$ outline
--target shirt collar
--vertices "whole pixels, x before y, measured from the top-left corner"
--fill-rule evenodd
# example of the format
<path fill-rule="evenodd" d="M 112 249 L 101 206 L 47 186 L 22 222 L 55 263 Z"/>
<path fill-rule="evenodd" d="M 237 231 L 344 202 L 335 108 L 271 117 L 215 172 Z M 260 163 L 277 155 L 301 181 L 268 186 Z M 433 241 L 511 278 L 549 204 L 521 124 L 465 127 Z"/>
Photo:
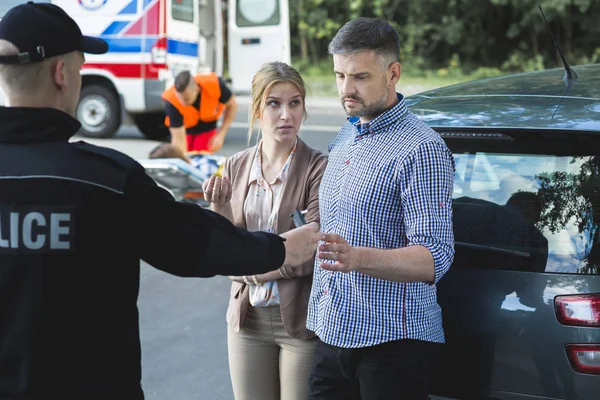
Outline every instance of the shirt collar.
<path fill-rule="evenodd" d="M 408 110 L 405 103 L 404 97 L 400 93 L 396 93 L 398 99 L 398 103 L 383 113 L 366 123 L 361 123 L 360 118 L 358 117 L 348 117 L 347 119 L 356 129 L 356 135 L 361 136 L 367 134 L 376 134 L 384 132 L 392 123 L 396 123 L 397 121 L 405 116 Z"/>
<path fill-rule="evenodd" d="M 249 180 L 249 184 L 256 182 L 264 181 L 264 177 L 262 173 L 262 140 L 258 146 L 254 158 L 250 174 Z M 287 178 L 289 168 L 296 151 L 298 140 L 297 137 L 294 145 L 284 165 L 275 180 L 275 182 L 280 181 L 285 182 Z"/>

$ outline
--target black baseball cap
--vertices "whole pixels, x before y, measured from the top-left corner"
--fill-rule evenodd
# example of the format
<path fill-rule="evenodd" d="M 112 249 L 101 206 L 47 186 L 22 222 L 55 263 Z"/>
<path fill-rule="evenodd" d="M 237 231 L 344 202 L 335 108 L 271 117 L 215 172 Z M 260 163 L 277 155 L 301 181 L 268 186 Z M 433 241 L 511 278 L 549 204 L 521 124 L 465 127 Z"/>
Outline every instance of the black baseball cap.
<path fill-rule="evenodd" d="M 10 42 L 18 48 L 20 53 L 16 55 L 0 55 L 0 64 L 23 64 L 42 61 L 47 58 L 77 51 L 94 54 L 102 54 L 108 52 L 108 45 L 104 40 L 83 35 L 77 24 L 66 12 L 56 5 L 45 3 L 35 3 L 31 1 L 11 8 L 0 21 L 0 39 Z"/>

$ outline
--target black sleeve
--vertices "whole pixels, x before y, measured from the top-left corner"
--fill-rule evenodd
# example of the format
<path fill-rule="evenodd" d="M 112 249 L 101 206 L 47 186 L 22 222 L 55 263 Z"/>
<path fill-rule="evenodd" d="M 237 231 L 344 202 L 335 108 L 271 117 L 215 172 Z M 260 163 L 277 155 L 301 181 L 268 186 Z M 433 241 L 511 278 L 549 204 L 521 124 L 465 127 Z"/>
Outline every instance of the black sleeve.
<path fill-rule="evenodd" d="M 229 101 L 232 96 L 232 93 L 225 81 L 220 78 L 218 78 L 221 95 L 219 99 L 220 103 L 224 104 L 228 101 Z"/>
<path fill-rule="evenodd" d="M 284 263 L 285 255 L 284 240 L 279 235 L 262 232 L 251 232 L 234 226 L 230 221 L 218 214 L 204 209 L 197 205 L 178 202 L 165 190 L 161 188 L 145 172 L 142 166 L 138 164 L 129 171 L 124 195 L 128 214 L 135 233 L 131 239 L 141 259 L 158 269 L 179 276 L 208 277 L 216 275 L 248 275 L 264 273 L 278 269 Z"/>
<path fill-rule="evenodd" d="M 170 128 L 178 128 L 183 126 L 183 117 L 181 113 L 177 109 L 177 108 L 167 101 L 164 101 L 164 107 L 165 115 L 169 118 L 169 122 Z"/>

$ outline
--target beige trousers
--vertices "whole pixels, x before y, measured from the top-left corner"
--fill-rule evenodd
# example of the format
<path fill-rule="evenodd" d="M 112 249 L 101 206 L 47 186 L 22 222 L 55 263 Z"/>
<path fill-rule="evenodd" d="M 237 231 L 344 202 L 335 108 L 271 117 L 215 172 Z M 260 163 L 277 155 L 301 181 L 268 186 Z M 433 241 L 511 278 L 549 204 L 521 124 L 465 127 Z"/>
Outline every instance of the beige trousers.
<path fill-rule="evenodd" d="M 316 345 L 316 338 L 308 340 L 291 338 L 285 331 L 278 306 L 273 307 L 257 308 L 250 306 L 246 317 L 243 322 L 239 333 L 228 327 L 228 352 L 230 373 L 235 400 L 308 400 L 308 382 Z"/>

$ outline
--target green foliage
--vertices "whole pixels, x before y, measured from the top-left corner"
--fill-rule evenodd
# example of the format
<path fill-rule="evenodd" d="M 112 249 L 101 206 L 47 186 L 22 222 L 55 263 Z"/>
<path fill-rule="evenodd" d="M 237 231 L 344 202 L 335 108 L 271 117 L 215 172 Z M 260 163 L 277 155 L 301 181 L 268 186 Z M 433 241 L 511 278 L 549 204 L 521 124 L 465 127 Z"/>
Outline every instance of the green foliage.
<path fill-rule="evenodd" d="M 502 64 L 502 70 L 509 72 L 530 71 L 544 70 L 545 69 L 543 57 L 539 54 L 532 57 L 527 56 L 524 52 L 518 52 L 518 51 L 511 54 L 507 60 Z"/>
<path fill-rule="evenodd" d="M 298 59 L 294 60 L 292 64 L 297 70 L 301 72 L 303 77 L 314 77 L 329 76 L 332 78 L 334 77 L 333 72 L 333 64 L 329 58 L 314 64 L 306 60 Z"/>
<path fill-rule="evenodd" d="M 498 68 L 486 67 L 480 67 L 475 70 L 470 76 L 471 80 L 478 79 L 489 78 L 502 75 L 504 72 Z"/>
<path fill-rule="evenodd" d="M 302 61 L 294 61 L 309 74 L 316 76 L 322 71 L 330 72 L 330 57 L 327 52 L 327 45 L 340 27 L 349 20 L 358 16 L 381 17 L 391 22 L 399 31 L 401 38 L 400 60 L 404 66 L 410 65 L 410 73 L 414 76 L 460 77 L 464 75 L 475 76 L 493 76 L 500 73 L 536 70 L 561 66 L 561 62 L 538 6 L 541 5 L 554 35 L 571 65 L 600 61 L 600 51 L 596 40 L 600 35 L 600 2 L 591 0 L 370 0 L 295 0 L 290 2 L 292 53 Z"/>

